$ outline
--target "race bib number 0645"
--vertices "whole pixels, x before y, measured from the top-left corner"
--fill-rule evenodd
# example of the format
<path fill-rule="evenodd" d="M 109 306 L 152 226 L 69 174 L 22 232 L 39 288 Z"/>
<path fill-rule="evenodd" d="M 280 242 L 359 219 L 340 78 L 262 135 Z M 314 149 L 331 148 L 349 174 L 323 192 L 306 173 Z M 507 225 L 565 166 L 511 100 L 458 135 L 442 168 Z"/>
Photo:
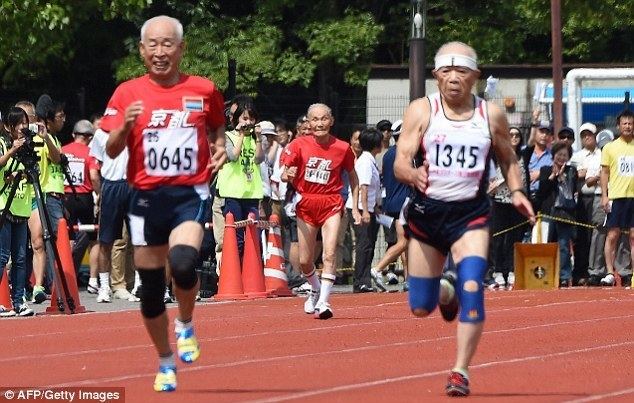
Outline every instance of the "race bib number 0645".
<path fill-rule="evenodd" d="M 144 165 L 146 172 L 150 176 L 154 176 L 169 177 L 183 175 L 194 175 L 197 171 L 197 155 L 198 151 L 197 136 L 197 128 L 186 128 L 146 129 L 143 132 Z"/>

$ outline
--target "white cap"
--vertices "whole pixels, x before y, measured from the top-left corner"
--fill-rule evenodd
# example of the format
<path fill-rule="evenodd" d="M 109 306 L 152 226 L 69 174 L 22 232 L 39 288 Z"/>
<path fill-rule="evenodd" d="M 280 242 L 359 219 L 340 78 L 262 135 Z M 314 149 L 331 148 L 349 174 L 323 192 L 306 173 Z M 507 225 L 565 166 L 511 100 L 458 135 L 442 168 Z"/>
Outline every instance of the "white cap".
<path fill-rule="evenodd" d="M 275 129 L 275 127 L 273 123 L 269 121 L 262 121 L 257 124 L 261 129 L 261 133 L 264 135 L 276 135 L 277 133 Z"/>
<path fill-rule="evenodd" d="M 595 126 L 593 123 L 587 122 L 581 125 L 579 129 L 579 133 L 582 134 L 582 132 L 587 130 L 588 131 L 592 132 L 592 134 L 596 134 L 597 132 L 596 124 Z"/>
<path fill-rule="evenodd" d="M 402 120 L 397 120 L 391 125 L 392 136 L 396 136 L 400 135 L 401 131 L 401 127 L 403 122 Z"/>

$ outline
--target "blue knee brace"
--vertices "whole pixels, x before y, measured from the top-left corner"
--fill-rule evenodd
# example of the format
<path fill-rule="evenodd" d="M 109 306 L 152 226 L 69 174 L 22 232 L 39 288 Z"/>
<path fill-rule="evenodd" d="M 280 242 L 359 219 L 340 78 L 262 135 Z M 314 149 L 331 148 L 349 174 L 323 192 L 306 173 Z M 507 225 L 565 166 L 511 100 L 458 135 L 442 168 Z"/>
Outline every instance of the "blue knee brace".
<path fill-rule="evenodd" d="M 440 290 L 440 277 L 427 278 L 421 277 L 417 277 L 410 275 L 407 280 L 409 288 L 408 297 L 411 310 L 423 309 L 429 313 L 433 312 L 438 303 Z"/>
<path fill-rule="evenodd" d="M 457 285 L 456 290 L 460 304 L 460 313 L 459 322 L 478 323 L 485 321 L 483 281 L 488 265 L 487 260 L 478 256 L 465 257 L 457 266 Z"/>

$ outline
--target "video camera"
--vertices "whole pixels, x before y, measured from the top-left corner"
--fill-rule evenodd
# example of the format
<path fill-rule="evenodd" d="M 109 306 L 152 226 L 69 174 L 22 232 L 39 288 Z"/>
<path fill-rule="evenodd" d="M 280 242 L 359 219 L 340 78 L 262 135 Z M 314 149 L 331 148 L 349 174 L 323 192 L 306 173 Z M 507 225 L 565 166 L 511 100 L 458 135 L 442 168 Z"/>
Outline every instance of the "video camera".
<path fill-rule="evenodd" d="M 16 154 L 16 157 L 25 167 L 30 168 L 34 167 L 40 159 L 38 154 L 34 148 L 42 147 L 43 143 L 36 143 L 34 139 L 37 134 L 38 126 L 35 124 L 29 124 L 29 127 L 21 129 L 21 131 L 24 136 L 25 141 L 23 145 L 19 148 Z"/>

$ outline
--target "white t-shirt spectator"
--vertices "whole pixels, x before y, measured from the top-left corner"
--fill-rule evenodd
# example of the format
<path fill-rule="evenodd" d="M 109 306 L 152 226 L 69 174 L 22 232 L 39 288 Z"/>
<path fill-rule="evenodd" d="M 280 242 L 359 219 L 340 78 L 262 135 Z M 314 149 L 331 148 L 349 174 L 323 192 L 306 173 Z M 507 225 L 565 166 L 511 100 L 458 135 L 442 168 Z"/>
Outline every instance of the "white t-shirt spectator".
<path fill-rule="evenodd" d="M 280 164 L 280 158 L 282 154 L 284 147 L 279 146 L 276 152 L 272 168 L 272 173 L 270 178 L 271 184 L 271 199 L 278 201 L 284 201 L 286 196 L 287 188 L 287 183 L 281 180 L 282 168 Z"/>
<path fill-rule="evenodd" d="M 100 171 L 103 178 L 110 181 L 126 180 L 127 176 L 126 175 L 129 155 L 127 146 L 115 159 L 109 157 L 106 152 L 106 145 L 109 135 L 102 130 L 98 129 L 89 145 L 90 150 L 89 155 L 94 157 L 102 163 Z"/>
<path fill-rule="evenodd" d="M 595 146 L 594 152 L 584 148 L 574 153 L 570 161 L 570 165 L 575 166 L 579 170 L 586 169 L 586 178 L 588 178 L 600 175 L 601 167 L 601 149 Z M 592 194 L 601 195 L 601 186 L 597 184 L 595 187 L 588 187 L 585 183 L 581 189 L 581 193 L 588 195 Z"/>
<path fill-rule="evenodd" d="M 359 180 L 359 189 L 363 185 L 368 185 L 368 210 L 370 213 L 374 212 L 375 205 L 377 204 L 377 198 L 380 194 L 380 177 L 378 168 L 375 159 L 370 152 L 364 151 L 357 159 L 355 162 L 355 170 Z M 350 195 L 346 202 L 346 208 L 352 209 L 352 198 Z M 362 206 L 360 192 L 358 206 L 359 210 L 362 210 Z M 352 190 L 350 189 L 348 194 L 352 195 Z"/>

